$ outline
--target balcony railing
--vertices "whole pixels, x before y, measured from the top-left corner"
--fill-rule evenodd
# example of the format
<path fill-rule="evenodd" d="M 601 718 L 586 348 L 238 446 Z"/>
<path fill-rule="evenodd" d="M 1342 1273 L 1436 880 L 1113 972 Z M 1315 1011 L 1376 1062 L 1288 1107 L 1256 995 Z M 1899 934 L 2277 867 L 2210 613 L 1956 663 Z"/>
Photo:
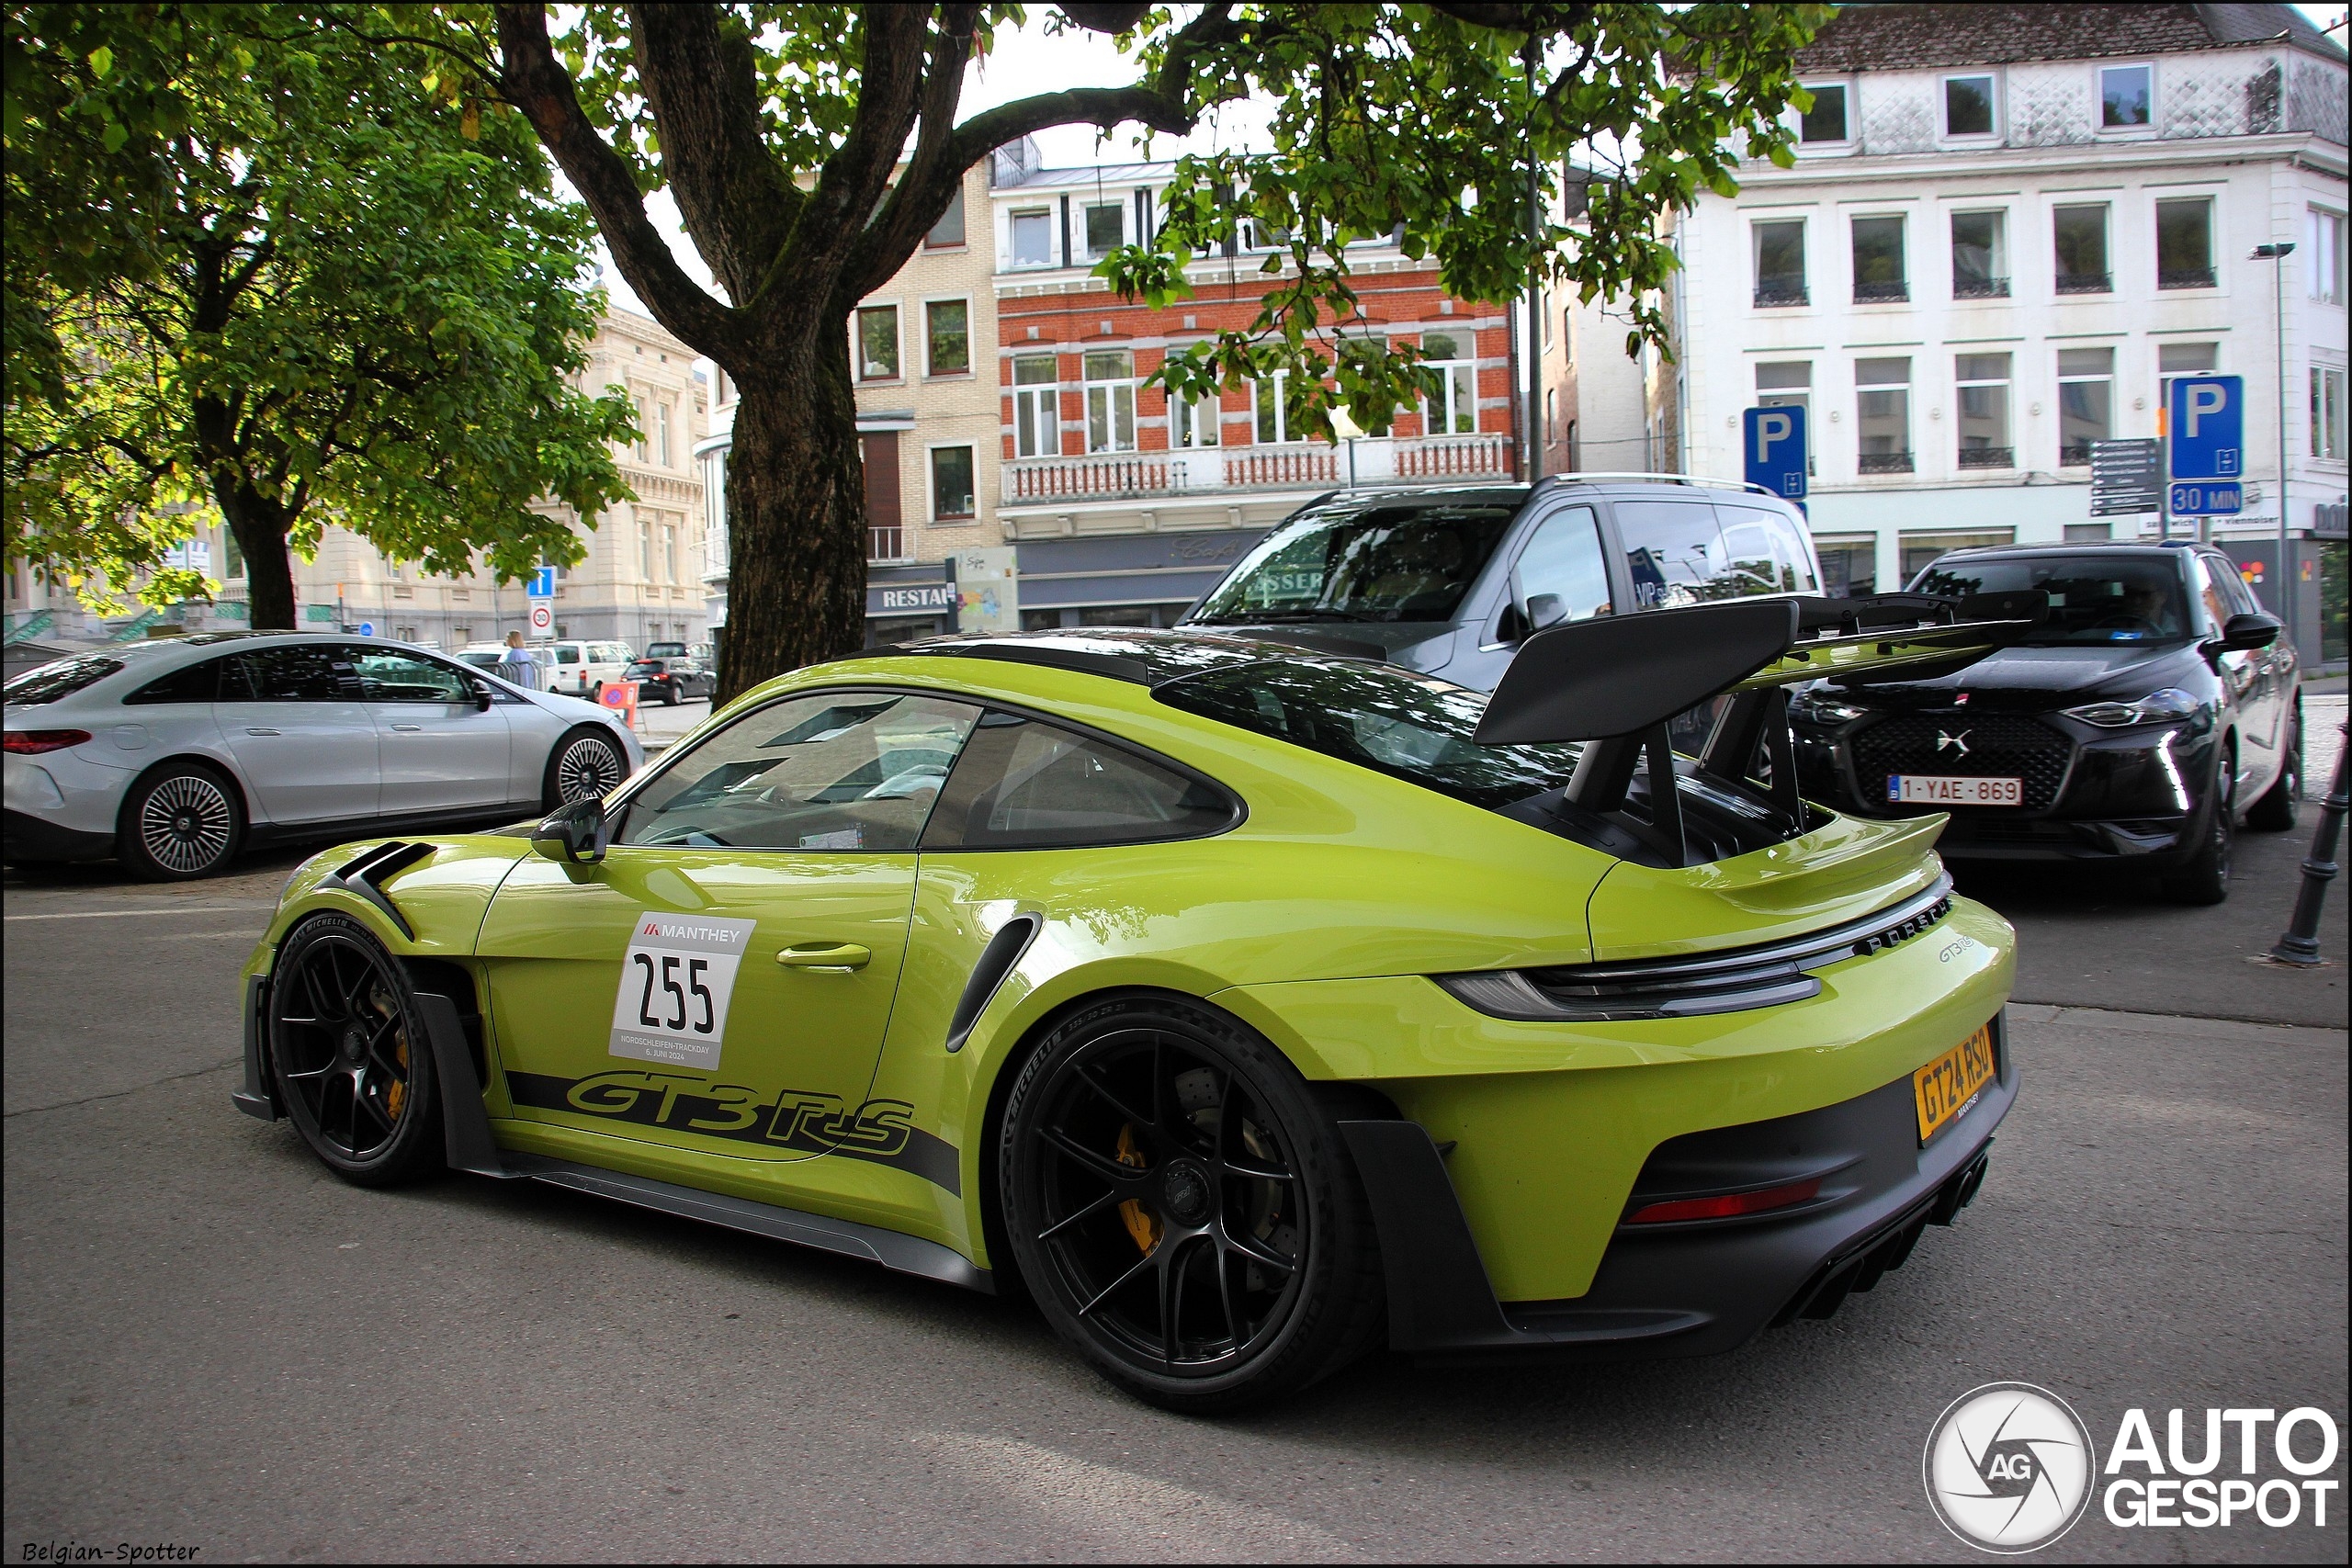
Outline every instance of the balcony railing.
<path fill-rule="evenodd" d="M 2108 272 L 2086 273 L 2059 273 L 2056 279 L 2056 292 L 2063 295 L 2105 293 L 2112 293 L 2112 274 Z"/>
<path fill-rule="evenodd" d="M 1353 482 L 1360 486 L 1438 484 L 1507 479 L 1512 472 L 1510 437 L 1500 433 L 1443 436 L 1364 439 L 1349 446 L 1309 443 L 1019 459 L 1004 468 L 1005 505 L 1132 499 L 1246 491 L 1324 489 Z"/>
<path fill-rule="evenodd" d="M 2158 278 L 2158 289 L 2177 289 L 2208 288 L 2216 287 L 2216 275 L 2211 267 L 2159 270 Z"/>
<path fill-rule="evenodd" d="M 1871 282 L 1857 281 L 1853 287 L 1853 302 L 1858 303 L 1897 302 L 1908 301 L 1907 280 Z"/>
<path fill-rule="evenodd" d="M 2008 298 L 2011 292 L 2009 277 L 1994 277 L 1955 278 L 1953 285 L 1953 297 L 1958 299 Z"/>
<path fill-rule="evenodd" d="M 2062 445 L 2059 460 L 2062 467 L 2086 467 L 2091 465 L 2093 442 L 2083 440 Z"/>
<path fill-rule="evenodd" d="M 1754 288 L 1753 302 L 1756 308 L 1804 306 L 1809 304 L 1808 289 L 1803 280 L 1768 279 L 1758 283 Z"/>
<path fill-rule="evenodd" d="M 2015 467 L 2015 448 L 2008 446 L 1985 446 L 1962 449 L 1958 452 L 1958 467 L 1963 469 L 2010 468 Z"/>
<path fill-rule="evenodd" d="M 1898 452 L 1860 454 L 1859 457 L 1859 472 L 1864 475 L 1914 472 L 1913 454 L 1908 451 Z"/>

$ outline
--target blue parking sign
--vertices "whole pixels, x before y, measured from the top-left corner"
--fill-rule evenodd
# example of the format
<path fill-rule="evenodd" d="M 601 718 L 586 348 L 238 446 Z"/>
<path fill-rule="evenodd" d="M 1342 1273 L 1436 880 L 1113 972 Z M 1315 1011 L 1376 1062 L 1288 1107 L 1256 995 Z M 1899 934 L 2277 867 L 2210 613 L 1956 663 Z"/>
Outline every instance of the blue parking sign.
<path fill-rule="evenodd" d="M 2170 384 L 2168 420 L 2169 468 L 2172 480 L 2237 480 L 2245 474 L 2244 448 L 2245 400 L 2243 378 L 2236 376 L 2177 377 Z"/>
<path fill-rule="evenodd" d="M 1745 479 L 1787 500 L 1798 500 L 1807 496 L 1807 456 L 1806 409 L 1800 405 L 1746 408 L 1742 418 Z"/>

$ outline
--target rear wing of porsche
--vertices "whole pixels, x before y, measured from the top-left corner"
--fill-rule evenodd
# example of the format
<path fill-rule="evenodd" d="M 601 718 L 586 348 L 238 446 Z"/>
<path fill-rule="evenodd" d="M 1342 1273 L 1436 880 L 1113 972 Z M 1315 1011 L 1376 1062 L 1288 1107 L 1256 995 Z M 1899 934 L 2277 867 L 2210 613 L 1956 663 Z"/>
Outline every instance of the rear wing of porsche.
<path fill-rule="evenodd" d="M 1724 695 L 1697 761 L 1697 773 L 1785 816 L 1792 833 L 1804 830 L 1809 812 L 1798 795 L 1793 740 L 1787 716 L 1787 687 L 1824 678 L 1849 686 L 1878 680 L 1926 678 L 1956 671 L 2030 634 L 2047 613 L 2046 595 L 2026 592 L 1951 600 L 1910 593 L 1843 600 L 1816 598 L 1744 599 L 1548 627 L 1527 639 L 1493 694 L 1475 737 L 1481 745 L 1588 742 L 1562 800 L 1566 807 L 1611 820 L 1671 864 L 1689 864 L 1668 724 L 1678 716 Z M 1645 763 L 1646 787 L 1632 801 Z"/>

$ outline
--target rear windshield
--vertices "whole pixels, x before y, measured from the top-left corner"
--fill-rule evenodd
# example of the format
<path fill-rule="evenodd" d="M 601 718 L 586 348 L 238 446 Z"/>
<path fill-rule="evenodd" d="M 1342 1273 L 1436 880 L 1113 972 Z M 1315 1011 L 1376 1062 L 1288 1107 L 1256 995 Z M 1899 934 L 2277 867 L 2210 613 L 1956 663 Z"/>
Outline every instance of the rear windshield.
<path fill-rule="evenodd" d="M 1520 510 L 1515 502 L 1434 502 L 1337 506 L 1299 518 L 1263 539 L 1189 618 L 1195 623 L 1339 620 L 1385 621 L 1442 621 L 1450 619 Z"/>
<path fill-rule="evenodd" d="M 86 654 L 56 660 L 32 669 L 0 688 L 0 696 L 7 706 L 35 705 L 54 702 L 81 691 L 126 667 L 120 660 L 98 654 Z"/>
<path fill-rule="evenodd" d="M 1569 745 L 1481 746 L 1471 739 L 1487 703 L 1485 695 L 1438 679 L 1363 662 L 1307 658 L 1270 660 L 1185 677 L 1155 687 L 1155 698 L 1172 706 L 1372 769 L 1485 808 L 1501 809 L 1566 784 L 1579 750 Z"/>
<path fill-rule="evenodd" d="M 2049 618 L 2026 643 L 2036 647 L 2178 640 L 2189 636 L 2187 603 L 2176 562 L 2170 558 L 2086 556 L 1947 560 L 1931 566 L 1913 582 L 1911 591 L 1948 597 L 1987 592 L 2041 591 L 2050 597 Z"/>

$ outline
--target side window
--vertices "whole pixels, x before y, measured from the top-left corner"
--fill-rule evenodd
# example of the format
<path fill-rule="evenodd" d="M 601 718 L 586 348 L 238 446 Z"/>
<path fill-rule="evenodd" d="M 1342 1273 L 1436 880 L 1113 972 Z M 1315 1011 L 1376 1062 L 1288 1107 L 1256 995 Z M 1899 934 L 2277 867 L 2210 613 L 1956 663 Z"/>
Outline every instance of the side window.
<path fill-rule="evenodd" d="M 1772 581 L 1774 588 L 1748 587 L 1742 592 L 1817 592 L 1817 588 L 1804 540 L 1796 525 L 1783 513 L 1757 507 L 1726 506 L 1719 503 L 1715 509 L 1724 536 L 1728 564 L 1739 581 Z"/>
<path fill-rule="evenodd" d="M 560 664 L 570 665 L 582 662 L 582 650 L 577 645 L 563 644 L 557 647 L 555 651 L 557 660 Z"/>
<path fill-rule="evenodd" d="M 236 655 L 230 660 L 217 701 L 331 702 L 350 700 L 357 695 L 356 676 L 346 661 L 334 658 L 334 651 L 323 644 L 298 644 L 256 649 Z"/>
<path fill-rule="evenodd" d="M 2195 590 L 2212 630 L 2217 633 L 2235 610 L 2222 579 L 2234 579 L 2236 574 L 2213 558 L 2201 553 L 2192 553 L 2191 558 L 2195 568 Z"/>
<path fill-rule="evenodd" d="M 2262 613 L 2262 606 L 2234 563 L 2223 558 L 2210 557 L 2209 563 L 2233 614 Z"/>
<path fill-rule="evenodd" d="M 1236 821 L 1236 804 L 1220 790 L 1197 777 L 1120 747 L 1051 724 L 992 712 L 963 751 L 922 844 L 925 850 L 1070 847 L 1129 843 L 1196 837 L 1221 830 Z"/>
<path fill-rule="evenodd" d="M 471 702 L 473 695 L 471 682 L 456 669 L 413 655 L 372 649 L 354 649 L 354 660 L 363 700 L 377 702 L 446 703 Z"/>
<path fill-rule="evenodd" d="M 1612 607 L 1602 546 L 1594 512 L 1589 507 L 1571 507 L 1553 513 L 1542 522 L 1520 557 L 1514 574 L 1514 598 L 1535 628 L 1610 613 Z"/>
<path fill-rule="evenodd" d="M 833 692 L 795 698 L 753 710 L 710 736 L 661 773 L 630 805 L 618 842 L 632 845 L 782 850 L 912 851 L 979 709 L 965 704 L 925 696 L 883 692 Z"/>
<path fill-rule="evenodd" d="M 153 681 L 123 699 L 126 705 L 144 705 L 213 702 L 219 687 L 222 669 L 229 661 L 224 659 L 214 659 L 190 665 Z"/>

